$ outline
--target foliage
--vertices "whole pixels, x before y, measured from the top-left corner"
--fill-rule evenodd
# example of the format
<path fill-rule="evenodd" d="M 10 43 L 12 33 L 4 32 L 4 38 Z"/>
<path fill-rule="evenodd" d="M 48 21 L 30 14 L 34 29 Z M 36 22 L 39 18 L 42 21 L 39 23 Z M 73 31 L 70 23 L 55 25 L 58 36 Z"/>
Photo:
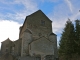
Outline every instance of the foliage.
<path fill-rule="evenodd" d="M 76 53 L 80 54 L 80 21 L 78 20 L 76 20 L 75 23 L 75 32 L 76 40 L 75 38 L 76 48 L 75 46 L 76 50 Z"/>
<path fill-rule="evenodd" d="M 73 59 L 76 59 L 74 57 L 77 57 L 78 58 L 78 55 L 80 56 L 80 20 L 75 20 L 75 24 L 72 23 L 72 21 L 70 21 L 70 19 L 68 19 L 68 21 L 66 22 L 66 24 L 65 24 L 65 28 L 63 29 L 62 35 L 60 40 L 60 43 L 59 44 L 60 47 L 59 47 L 59 50 L 58 51 L 59 51 L 59 58 L 61 58 L 61 60 L 64 59 L 64 60 L 73 60 Z M 73 57 L 73 56 L 75 56 Z M 74 27 L 75 26 L 75 27 Z"/>
<path fill-rule="evenodd" d="M 76 48 L 75 37 L 76 39 L 75 34 L 74 24 L 69 20 L 71 19 L 68 19 L 68 21 L 66 23 L 64 30 L 63 29 L 62 36 L 61 37 L 59 47 L 60 45 L 59 50 L 59 54 L 61 55 L 65 55 L 70 56 L 75 53 L 77 52 L 75 52 Z"/>

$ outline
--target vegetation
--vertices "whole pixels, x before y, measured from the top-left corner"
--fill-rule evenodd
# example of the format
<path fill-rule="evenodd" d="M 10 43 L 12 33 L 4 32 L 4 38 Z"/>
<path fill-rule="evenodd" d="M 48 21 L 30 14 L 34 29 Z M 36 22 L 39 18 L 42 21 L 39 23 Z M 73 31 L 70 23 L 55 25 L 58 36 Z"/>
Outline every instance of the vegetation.
<path fill-rule="evenodd" d="M 69 18 L 65 25 L 65 27 L 62 33 L 62 34 L 59 45 L 60 46 L 59 49 L 59 55 L 60 57 L 65 56 L 65 60 L 66 60 L 67 57 L 67 60 L 71 60 L 70 57 L 71 59 L 73 55 L 76 54 L 80 55 L 80 20 L 75 20 L 75 24 L 72 23 L 72 20 L 71 22 Z"/>
<path fill-rule="evenodd" d="M 76 41 L 75 39 L 76 45 L 76 51 L 80 56 L 80 21 L 78 20 L 76 20 L 75 23 L 76 27 L 75 25 L 75 31 Z"/>

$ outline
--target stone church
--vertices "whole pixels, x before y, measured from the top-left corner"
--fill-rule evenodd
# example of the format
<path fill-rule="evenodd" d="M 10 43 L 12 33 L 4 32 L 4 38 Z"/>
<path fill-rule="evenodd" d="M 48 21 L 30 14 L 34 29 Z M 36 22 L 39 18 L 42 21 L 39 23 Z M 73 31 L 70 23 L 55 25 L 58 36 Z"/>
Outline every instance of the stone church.
<path fill-rule="evenodd" d="M 25 20 L 23 24 L 20 28 L 19 39 L 15 41 L 11 41 L 9 38 L 2 42 L 0 43 L 2 43 L 1 48 L 1 54 L 3 55 L 7 53 L 8 53 L 14 56 L 19 60 L 56 60 L 58 59 L 57 44 L 57 35 L 52 32 L 52 21 L 40 10 L 37 11 L 33 13 L 34 14 L 28 15 L 25 19 Z"/>

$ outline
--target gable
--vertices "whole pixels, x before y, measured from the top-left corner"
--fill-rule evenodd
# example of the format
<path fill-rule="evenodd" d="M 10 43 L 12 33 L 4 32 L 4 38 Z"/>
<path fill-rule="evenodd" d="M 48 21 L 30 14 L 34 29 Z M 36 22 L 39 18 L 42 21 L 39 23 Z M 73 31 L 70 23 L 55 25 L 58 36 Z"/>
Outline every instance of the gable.
<path fill-rule="evenodd" d="M 52 42 L 45 37 L 43 37 L 45 36 L 41 37 L 31 42 L 30 44 L 34 44 L 33 43 L 38 44 L 41 43 L 39 44 L 44 44 L 45 43 L 47 45 L 53 44 L 53 42 Z"/>
<path fill-rule="evenodd" d="M 34 34 L 38 34 L 38 33 L 35 33 L 37 30 L 39 33 L 47 33 L 47 34 L 52 32 L 52 21 L 41 10 L 39 10 L 33 13 L 34 13 L 26 17 L 26 18 L 23 24 L 23 26 L 21 27 L 21 29 L 20 29 L 20 36 L 27 28 L 31 30 L 34 36 Z M 44 32 L 41 31 L 42 28 Z M 41 32 L 40 31 L 41 31 Z M 37 36 L 38 36 L 38 35 Z"/>
<path fill-rule="evenodd" d="M 40 10 L 38 10 L 38 11 L 28 16 L 26 20 L 27 24 L 32 24 L 36 25 L 34 24 L 41 25 L 42 20 L 44 24 L 45 21 L 45 26 L 47 26 L 51 24 L 53 22 Z"/>
<path fill-rule="evenodd" d="M 54 55 L 54 48 L 53 43 L 49 41 L 49 40 L 44 37 L 43 37 L 39 39 L 35 41 L 34 40 L 31 44 L 30 43 L 31 47 L 30 53 L 33 54 L 31 52 L 35 53 L 36 54 L 40 54 L 41 55 L 42 54 L 47 55 L 51 54 L 49 55 Z"/>
<path fill-rule="evenodd" d="M 37 16 L 36 19 L 37 17 L 40 18 L 45 17 L 47 21 L 48 19 L 51 23 L 52 21 L 40 10 L 37 11 L 28 16 L 27 17 L 27 18 L 33 16 L 31 17 L 35 16 L 33 17 Z"/>
<path fill-rule="evenodd" d="M 0 43 L 7 43 L 8 45 L 9 42 L 13 42 L 8 38 L 4 41 Z"/>

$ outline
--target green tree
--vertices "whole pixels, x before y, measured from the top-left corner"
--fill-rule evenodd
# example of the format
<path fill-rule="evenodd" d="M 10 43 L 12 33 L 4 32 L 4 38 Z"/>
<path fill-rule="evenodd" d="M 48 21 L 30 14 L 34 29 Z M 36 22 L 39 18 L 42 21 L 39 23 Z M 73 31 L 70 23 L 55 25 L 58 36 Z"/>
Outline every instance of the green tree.
<path fill-rule="evenodd" d="M 79 55 L 80 53 L 80 20 L 75 20 L 75 32 L 76 40 L 75 38 L 76 46 L 76 51 Z"/>
<path fill-rule="evenodd" d="M 62 34 L 59 45 L 60 46 L 59 49 L 59 54 L 62 55 L 70 55 L 74 53 L 75 53 L 75 47 L 74 49 L 75 45 L 75 41 L 74 43 L 75 39 L 75 35 L 74 26 L 72 22 L 71 22 L 69 18 L 68 21 L 67 21 L 64 29 L 62 33 Z"/>

